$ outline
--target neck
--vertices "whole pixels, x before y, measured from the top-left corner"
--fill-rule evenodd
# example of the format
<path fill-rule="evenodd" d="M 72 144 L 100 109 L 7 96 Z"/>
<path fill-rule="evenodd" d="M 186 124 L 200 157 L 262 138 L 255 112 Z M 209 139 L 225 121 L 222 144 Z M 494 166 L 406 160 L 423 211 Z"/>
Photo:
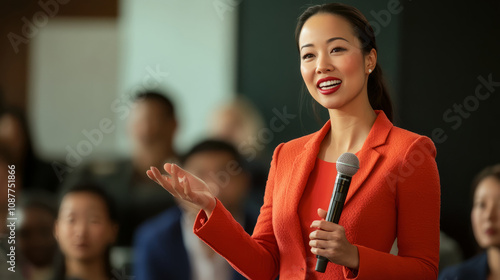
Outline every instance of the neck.
<path fill-rule="evenodd" d="M 356 153 L 361 149 L 373 125 L 377 116 L 367 101 L 367 106 L 362 107 L 363 109 L 352 110 L 342 109 L 329 110 L 331 125 L 331 129 L 323 141 L 322 145 L 322 149 L 320 153 L 320 158 L 328 161 L 335 162 L 342 153 L 347 152 Z"/>
<path fill-rule="evenodd" d="M 350 152 L 354 153 L 361 149 L 364 142 L 367 137 L 376 118 L 376 114 L 370 104 L 366 90 L 359 93 L 355 98 L 340 108 L 334 109 L 329 109 L 329 114 L 331 122 L 331 129 L 327 140 L 329 148 L 342 153 L 345 152 Z"/>
<path fill-rule="evenodd" d="M 490 270 L 489 280 L 490 279 L 500 280 L 500 248 L 498 247 L 492 247 L 487 250 L 488 265 Z"/>
<path fill-rule="evenodd" d="M 98 280 L 99 279 L 108 279 L 109 277 L 105 263 L 104 257 L 99 259 L 89 261 L 73 260 L 66 259 L 66 277 L 77 278 L 87 280 L 94 279 Z"/>

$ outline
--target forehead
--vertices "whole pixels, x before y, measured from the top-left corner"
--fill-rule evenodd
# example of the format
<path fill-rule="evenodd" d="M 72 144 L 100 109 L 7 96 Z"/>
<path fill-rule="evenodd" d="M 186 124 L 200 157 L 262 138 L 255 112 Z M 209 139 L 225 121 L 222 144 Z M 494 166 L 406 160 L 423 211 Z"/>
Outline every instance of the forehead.
<path fill-rule="evenodd" d="M 312 41 L 320 39 L 322 40 L 326 40 L 333 37 L 342 37 L 346 39 L 350 42 L 356 39 L 354 31 L 352 26 L 346 19 L 341 16 L 328 13 L 320 13 L 310 17 L 304 24 L 301 31 L 299 39 L 299 45 L 313 43 Z"/>
<path fill-rule="evenodd" d="M 133 105 L 133 110 L 132 110 L 135 115 L 140 114 L 166 114 L 166 115 L 170 114 L 170 109 L 166 107 L 168 106 L 157 100 L 137 100 Z"/>
<path fill-rule="evenodd" d="M 90 211 L 95 212 L 99 211 L 106 212 L 106 207 L 105 203 L 102 198 L 94 194 L 87 192 L 76 192 L 72 193 L 66 195 L 62 200 L 59 213 L 78 212 L 86 212 Z"/>
<path fill-rule="evenodd" d="M 489 176 L 480 181 L 476 189 L 475 193 L 475 197 L 479 198 L 480 197 L 491 198 L 500 199 L 500 181 L 496 178 L 492 176 Z"/>

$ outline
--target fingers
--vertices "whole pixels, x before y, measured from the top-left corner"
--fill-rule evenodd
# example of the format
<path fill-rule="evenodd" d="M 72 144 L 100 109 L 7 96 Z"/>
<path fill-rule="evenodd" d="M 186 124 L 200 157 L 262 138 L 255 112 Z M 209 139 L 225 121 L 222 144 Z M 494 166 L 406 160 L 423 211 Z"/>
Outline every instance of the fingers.
<path fill-rule="evenodd" d="M 317 212 L 320 218 L 322 219 L 326 219 L 327 213 L 327 211 L 323 209 L 319 208 L 318 208 Z"/>
<path fill-rule="evenodd" d="M 147 170 L 146 173 L 149 178 L 157 183 L 159 183 L 154 176 L 153 172 L 151 170 Z"/>
<path fill-rule="evenodd" d="M 313 221 L 310 227 L 312 228 L 316 228 L 327 231 L 343 230 L 343 227 L 337 224 L 323 220 L 317 220 Z"/>
<path fill-rule="evenodd" d="M 181 185 L 178 174 L 178 169 L 175 165 L 171 164 L 170 167 L 170 172 L 168 171 L 172 177 L 172 184 L 171 184 L 178 197 L 185 199 L 186 199 L 186 194 L 185 196 L 183 188 Z"/>
<path fill-rule="evenodd" d="M 172 195 L 176 197 L 175 191 L 166 176 L 162 175 L 159 170 L 155 167 L 151 167 L 151 168 L 147 173 L 148 177 L 149 177 L 161 186 L 166 190 Z"/>

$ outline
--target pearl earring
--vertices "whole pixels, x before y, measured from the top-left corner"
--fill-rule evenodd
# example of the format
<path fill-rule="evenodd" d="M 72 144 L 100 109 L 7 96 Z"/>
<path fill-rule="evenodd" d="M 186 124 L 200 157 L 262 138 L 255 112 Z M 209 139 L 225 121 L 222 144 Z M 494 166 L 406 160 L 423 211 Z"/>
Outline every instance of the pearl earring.
<path fill-rule="evenodd" d="M 372 69 L 367 70 L 369 71 L 370 74 L 372 71 Z"/>

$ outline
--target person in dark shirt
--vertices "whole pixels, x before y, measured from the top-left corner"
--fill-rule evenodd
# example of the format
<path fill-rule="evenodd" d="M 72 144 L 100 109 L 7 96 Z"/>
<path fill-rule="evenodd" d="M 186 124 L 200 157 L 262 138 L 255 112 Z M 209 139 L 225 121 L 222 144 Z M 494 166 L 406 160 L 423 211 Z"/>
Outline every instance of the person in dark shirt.
<path fill-rule="evenodd" d="M 194 280 L 203 279 L 223 280 L 246 279 L 231 268 L 225 259 L 220 256 L 196 237 L 192 231 L 192 225 L 200 208 L 188 202 L 178 201 L 179 205 L 164 212 L 141 226 L 135 235 L 134 250 L 134 269 L 133 274 L 139 280 L 171 279 L 176 280 L 190 279 Z M 250 207 L 245 208 L 245 203 L 250 187 L 250 177 L 237 150 L 230 144 L 222 141 L 214 140 L 206 140 L 193 147 L 182 159 L 182 164 L 186 169 L 213 186 L 217 185 L 222 187 L 213 190 L 219 199 L 224 202 L 230 212 L 249 234 L 252 234 L 258 213 L 253 213 Z"/>

